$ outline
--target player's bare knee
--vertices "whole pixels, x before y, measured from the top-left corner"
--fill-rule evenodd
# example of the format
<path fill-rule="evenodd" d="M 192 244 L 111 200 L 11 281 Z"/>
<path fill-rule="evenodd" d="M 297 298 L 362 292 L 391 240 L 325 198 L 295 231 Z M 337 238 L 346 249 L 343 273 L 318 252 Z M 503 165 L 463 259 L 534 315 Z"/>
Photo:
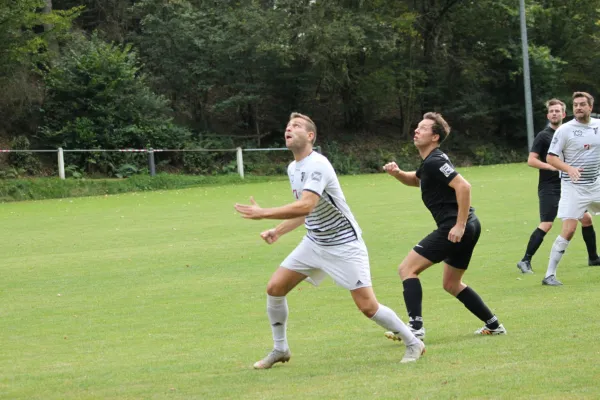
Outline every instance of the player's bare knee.
<path fill-rule="evenodd" d="M 279 282 L 270 281 L 268 282 L 266 291 L 269 296 L 274 296 L 279 297 L 284 296 L 288 293 L 287 292 L 285 285 L 284 285 Z"/>
<path fill-rule="evenodd" d="M 565 239 L 569 241 L 572 239 L 575 233 L 575 229 L 571 228 L 567 228 L 569 229 L 563 229 L 561 233 L 561 236 Z"/>
<path fill-rule="evenodd" d="M 443 283 L 443 289 L 450 294 L 454 296 L 456 296 L 460 291 L 462 284 L 461 280 L 457 282 L 453 281 L 448 281 L 444 280 Z"/>
<path fill-rule="evenodd" d="M 552 229 L 553 223 L 554 222 L 541 222 L 538 228 L 547 233 L 548 232 Z"/>
<path fill-rule="evenodd" d="M 561 235 L 565 240 L 570 241 L 571 241 L 574 235 L 574 231 L 572 232 L 565 232 L 562 234 Z"/>
<path fill-rule="evenodd" d="M 582 227 L 587 227 L 592 225 L 593 224 L 591 215 L 589 213 L 585 213 L 583 217 L 580 220 Z"/>
<path fill-rule="evenodd" d="M 379 306 L 380 305 L 376 302 L 361 302 L 363 303 L 358 303 L 356 304 L 358 308 L 367 318 L 371 318 L 377 313 Z"/>
<path fill-rule="evenodd" d="M 398 269 L 398 273 L 401 279 L 404 280 L 413 276 L 414 274 L 413 268 L 408 264 L 403 263 L 399 265 Z"/>
<path fill-rule="evenodd" d="M 563 223 L 561 231 L 561 236 L 565 239 L 569 241 L 572 239 L 575 233 L 577 226 L 578 221 L 575 219 L 567 219 L 563 221 Z"/>

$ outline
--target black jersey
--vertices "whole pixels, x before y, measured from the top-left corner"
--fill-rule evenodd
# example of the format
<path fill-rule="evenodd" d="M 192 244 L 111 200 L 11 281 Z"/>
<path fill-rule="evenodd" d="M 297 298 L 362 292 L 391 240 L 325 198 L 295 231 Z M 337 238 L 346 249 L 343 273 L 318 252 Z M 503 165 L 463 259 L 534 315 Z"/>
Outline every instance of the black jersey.
<path fill-rule="evenodd" d="M 530 152 L 537 153 L 539 156 L 540 161 L 546 163 L 548 151 L 555 131 L 550 125 L 536 135 Z M 539 174 L 538 189 L 555 189 L 560 190 L 561 185 L 559 172 L 557 171 L 544 170 L 540 169 Z"/>
<path fill-rule="evenodd" d="M 455 225 L 458 214 L 458 205 L 455 190 L 448 185 L 458 174 L 448 156 L 437 147 L 423 160 L 419 168 L 416 172 L 416 176 L 420 179 L 420 186 L 422 194 L 422 200 L 431 213 L 438 227 L 451 227 Z M 474 209 L 470 207 L 468 220 L 474 219 Z"/>

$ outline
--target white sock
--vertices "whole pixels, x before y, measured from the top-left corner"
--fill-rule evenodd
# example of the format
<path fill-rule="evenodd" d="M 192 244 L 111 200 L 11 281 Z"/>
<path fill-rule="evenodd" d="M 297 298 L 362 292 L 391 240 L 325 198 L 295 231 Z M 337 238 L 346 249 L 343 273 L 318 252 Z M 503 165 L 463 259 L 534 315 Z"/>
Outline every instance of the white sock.
<path fill-rule="evenodd" d="M 371 319 L 379 325 L 388 330 L 391 331 L 400 336 L 406 345 L 410 345 L 415 344 L 418 340 L 410 330 L 397 315 L 393 310 L 380 303 L 378 310 Z"/>
<path fill-rule="evenodd" d="M 289 349 L 286 335 L 286 328 L 289 309 L 288 308 L 287 301 L 285 296 L 279 297 L 267 295 L 267 312 L 272 331 L 274 344 L 274 349 L 280 351 L 285 351 Z"/>
<path fill-rule="evenodd" d="M 545 277 L 547 278 L 551 275 L 556 275 L 556 271 L 559 263 L 569 244 L 569 241 L 565 239 L 559 235 L 554 242 L 551 250 L 548 267 L 546 273 Z"/>

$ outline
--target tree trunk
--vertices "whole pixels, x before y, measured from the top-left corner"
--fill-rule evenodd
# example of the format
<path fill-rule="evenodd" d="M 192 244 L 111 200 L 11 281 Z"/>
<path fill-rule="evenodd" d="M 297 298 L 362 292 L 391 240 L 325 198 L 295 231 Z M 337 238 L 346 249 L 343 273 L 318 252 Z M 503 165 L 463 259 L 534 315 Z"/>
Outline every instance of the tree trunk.
<path fill-rule="evenodd" d="M 50 33 L 54 26 L 51 24 L 43 23 L 44 33 L 47 37 L 48 46 L 50 53 L 56 55 L 59 51 L 59 46 L 57 41 L 55 37 Z M 53 9 L 52 0 L 44 0 L 44 7 L 42 10 L 42 14 L 51 14 Z"/>

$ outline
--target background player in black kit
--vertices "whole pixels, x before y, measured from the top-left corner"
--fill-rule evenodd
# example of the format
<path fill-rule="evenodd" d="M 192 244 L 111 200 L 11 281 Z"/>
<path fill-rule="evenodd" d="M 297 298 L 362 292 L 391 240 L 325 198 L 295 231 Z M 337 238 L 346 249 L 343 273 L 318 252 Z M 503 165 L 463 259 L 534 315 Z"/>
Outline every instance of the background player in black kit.
<path fill-rule="evenodd" d="M 566 104 L 558 99 L 552 99 L 546 102 L 547 118 L 550 123 L 546 128 L 538 133 L 534 140 L 528 159 L 528 165 L 539 170 L 538 196 L 539 202 L 540 224 L 531 235 L 523 258 L 517 264 L 517 268 L 523 273 L 532 273 L 531 260 L 541 245 L 547 232 L 551 229 L 557 214 L 561 191 L 561 181 L 559 171 L 545 161 L 554 133 L 566 116 Z M 580 221 L 582 226 L 582 233 L 588 253 L 588 265 L 600 265 L 600 261 L 596 249 L 596 237 L 592 221 L 592 216 L 586 212 Z"/>
<path fill-rule="evenodd" d="M 405 301 L 409 317 L 409 324 L 415 336 L 424 339 L 425 334 L 422 315 L 422 288 L 418 275 L 434 264 L 444 261 L 443 288 L 461 301 L 468 310 L 486 324 L 475 332 L 476 335 L 495 335 L 506 334 L 506 330 L 476 292 L 461 281 L 469 263 L 475 246 L 480 236 L 481 228 L 479 221 L 470 205 L 471 201 L 471 186 L 455 169 L 448 156 L 439 149 L 439 145 L 450 134 L 450 127 L 440 114 L 429 112 L 424 115 L 415 132 L 414 142 L 423 161 L 417 171 L 407 172 L 400 170 L 395 162 L 388 163 L 382 168 L 389 174 L 404 184 L 421 188 L 423 202 L 431 213 L 437 225 L 437 229 L 424 238 L 412 249 L 399 266 L 399 274 L 403 282 Z M 389 339 L 399 340 L 392 332 L 385 332 Z"/>

